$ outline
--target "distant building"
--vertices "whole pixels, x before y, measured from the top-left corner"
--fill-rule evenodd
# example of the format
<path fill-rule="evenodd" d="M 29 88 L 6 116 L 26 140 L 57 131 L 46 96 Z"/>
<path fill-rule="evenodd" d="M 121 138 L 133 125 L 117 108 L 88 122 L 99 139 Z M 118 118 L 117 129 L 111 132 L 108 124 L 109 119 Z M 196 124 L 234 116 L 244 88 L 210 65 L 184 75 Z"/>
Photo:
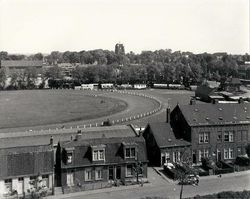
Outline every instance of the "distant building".
<path fill-rule="evenodd" d="M 238 92 L 240 91 L 240 87 L 242 84 L 239 78 L 228 78 L 226 81 L 221 83 L 220 88 L 221 90 L 229 92 Z"/>
<path fill-rule="evenodd" d="M 115 52 L 116 54 L 120 54 L 124 55 L 125 53 L 125 49 L 123 44 L 117 43 L 115 46 Z"/>
<path fill-rule="evenodd" d="M 220 95 L 217 92 L 220 85 L 220 83 L 215 81 L 206 81 L 199 85 L 195 91 L 195 97 L 198 98 L 203 101 L 207 102 L 211 102 L 211 101 L 216 99 L 221 100 L 225 99 Z"/>
<path fill-rule="evenodd" d="M 147 85 L 145 84 L 134 84 L 133 87 L 135 89 L 141 90 L 142 89 L 146 89 L 147 87 Z"/>
<path fill-rule="evenodd" d="M 15 71 L 23 71 L 28 68 L 34 68 L 39 70 L 39 69 L 41 70 L 43 66 L 43 61 L 37 61 L 21 60 L 1 60 L 0 66 L 1 68 L 5 68 L 6 71 L 8 76 L 14 72 Z"/>
<path fill-rule="evenodd" d="M 145 142 L 143 137 L 137 134 L 135 130 L 130 126 L 121 126 L 97 127 L 92 128 L 88 128 L 77 134 L 76 139 L 59 143 L 56 156 L 57 158 L 56 166 L 57 186 L 61 186 L 64 193 L 110 187 L 114 185 L 124 184 L 124 185 L 136 183 L 137 179 L 137 175 L 138 173 L 139 180 L 146 181 L 147 175 L 147 159 Z M 140 168 L 136 166 L 140 164 Z"/>

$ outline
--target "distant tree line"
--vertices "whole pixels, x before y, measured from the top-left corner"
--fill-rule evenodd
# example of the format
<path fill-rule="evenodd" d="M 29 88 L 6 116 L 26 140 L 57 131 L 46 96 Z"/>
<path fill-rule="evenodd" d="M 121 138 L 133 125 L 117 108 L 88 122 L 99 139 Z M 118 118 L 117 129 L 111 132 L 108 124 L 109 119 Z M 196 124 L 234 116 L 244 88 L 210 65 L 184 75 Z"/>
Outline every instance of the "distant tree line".
<path fill-rule="evenodd" d="M 4 51 L 0 52 L 0 60 L 42 60 L 48 65 L 53 66 L 41 71 L 30 68 L 25 69 L 22 73 L 18 72 L 11 75 L 11 88 L 19 89 L 34 88 L 36 78 L 39 76 L 44 81 L 48 79 L 52 82 L 60 81 L 63 82 L 65 78 L 62 68 L 57 65 L 61 63 L 81 64 L 71 71 L 72 82 L 75 84 L 88 83 L 109 83 L 123 84 L 128 83 L 132 84 L 137 83 L 145 83 L 149 85 L 156 83 L 180 83 L 185 85 L 196 84 L 200 82 L 204 78 L 211 80 L 221 81 L 224 77 L 241 77 L 240 71 L 244 68 L 244 62 L 250 60 L 250 55 L 233 55 L 225 53 L 216 53 L 212 54 L 206 53 L 198 54 L 194 54 L 190 52 L 183 52 L 177 51 L 173 52 L 169 49 L 152 51 L 142 51 L 139 55 L 132 52 L 125 54 L 117 54 L 113 51 L 99 49 L 87 51 L 73 52 L 68 51 L 64 52 L 54 51 L 47 55 L 41 53 L 37 53 L 32 55 L 14 55 Z M 0 87 L 3 88 L 6 77 L 6 73 L 4 69 L 0 69 Z M 43 84 L 39 85 L 42 89 Z"/>

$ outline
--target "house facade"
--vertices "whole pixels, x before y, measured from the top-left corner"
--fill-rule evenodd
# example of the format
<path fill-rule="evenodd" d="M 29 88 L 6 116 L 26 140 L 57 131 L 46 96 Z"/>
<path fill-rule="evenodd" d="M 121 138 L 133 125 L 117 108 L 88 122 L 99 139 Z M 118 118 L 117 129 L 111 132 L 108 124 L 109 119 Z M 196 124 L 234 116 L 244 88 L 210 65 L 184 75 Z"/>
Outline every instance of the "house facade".
<path fill-rule="evenodd" d="M 41 70 L 43 66 L 43 61 L 39 61 L 21 60 L 1 60 L 0 65 L 0 67 L 5 69 L 8 76 L 10 76 L 13 72 L 17 71 L 22 72 L 26 69 L 29 68 L 35 68 L 39 70 Z"/>
<path fill-rule="evenodd" d="M 26 146 L 22 146 L 6 148 L 0 148 L 0 198 L 4 198 L 10 196 L 14 194 L 23 197 L 31 194 L 31 192 L 39 189 L 46 191 L 47 194 L 52 194 L 53 190 L 54 164 L 53 147 L 50 143 L 46 145 Z"/>
<path fill-rule="evenodd" d="M 137 134 L 133 127 L 129 126 L 111 126 L 107 127 L 95 127 L 79 132 L 74 140 L 63 142 L 58 144 L 56 156 L 56 166 L 57 186 L 61 186 L 64 193 L 104 188 L 116 185 L 123 185 L 132 184 L 140 181 L 146 181 L 147 175 L 147 159 L 145 142 L 143 137 Z"/>
<path fill-rule="evenodd" d="M 171 125 L 176 135 L 191 143 L 192 157 L 192 164 L 200 164 L 202 158 L 206 157 L 218 161 L 233 162 L 237 156 L 246 154 L 245 148 L 250 142 L 250 104 L 239 101 L 242 103 L 232 104 L 221 104 L 217 103 L 213 104 L 200 104 L 192 103 L 189 105 L 177 105 L 171 113 Z"/>

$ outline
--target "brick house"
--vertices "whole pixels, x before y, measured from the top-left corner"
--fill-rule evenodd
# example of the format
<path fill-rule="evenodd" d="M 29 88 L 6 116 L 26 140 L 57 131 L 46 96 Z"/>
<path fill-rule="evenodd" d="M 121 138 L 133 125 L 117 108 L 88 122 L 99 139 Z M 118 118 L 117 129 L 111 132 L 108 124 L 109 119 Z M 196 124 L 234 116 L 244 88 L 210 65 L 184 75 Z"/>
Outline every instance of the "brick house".
<path fill-rule="evenodd" d="M 232 104 L 233 103 L 225 104 L 197 104 L 194 102 L 189 105 L 177 105 L 171 113 L 170 118 L 172 127 L 176 135 L 191 143 L 192 157 L 193 164 L 201 164 L 201 157 L 208 157 L 212 158 L 216 161 L 222 160 L 228 162 L 232 162 L 237 156 L 246 154 L 245 148 L 250 141 L 250 104 L 240 101 L 240 103 Z"/>
<path fill-rule="evenodd" d="M 31 143 L 27 146 L 10 146 L 6 148 L 3 144 L 0 147 L 0 198 L 4 197 L 8 197 L 11 193 L 15 192 L 20 196 L 29 195 L 32 190 L 38 186 L 44 187 L 47 191 L 47 193 L 53 193 L 53 179 L 54 167 L 53 148 L 52 144 L 40 145 L 31 145 Z M 39 183 L 36 181 L 39 180 Z"/>
<path fill-rule="evenodd" d="M 186 141 L 182 139 L 178 139 L 175 135 L 169 123 L 161 122 L 157 122 L 159 123 L 149 123 L 145 129 L 143 135 L 146 141 L 148 158 L 151 165 L 156 166 L 163 166 L 165 162 L 166 163 L 175 163 L 182 162 L 186 157 L 190 157 L 191 151 L 191 143 Z"/>
<path fill-rule="evenodd" d="M 147 175 L 147 162 L 146 147 L 144 139 L 142 136 L 138 135 L 132 126 L 124 126 L 95 127 L 83 129 L 79 132 L 74 140 L 65 141 L 58 144 L 56 155 L 56 168 L 55 172 L 57 177 L 57 186 L 62 186 L 63 193 L 95 189 L 109 187 L 116 184 L 123 184 L 125 185 L 133 183 L 137 181 L 137 173 L 141 182 L 141 180 L 146 181 Z"/>

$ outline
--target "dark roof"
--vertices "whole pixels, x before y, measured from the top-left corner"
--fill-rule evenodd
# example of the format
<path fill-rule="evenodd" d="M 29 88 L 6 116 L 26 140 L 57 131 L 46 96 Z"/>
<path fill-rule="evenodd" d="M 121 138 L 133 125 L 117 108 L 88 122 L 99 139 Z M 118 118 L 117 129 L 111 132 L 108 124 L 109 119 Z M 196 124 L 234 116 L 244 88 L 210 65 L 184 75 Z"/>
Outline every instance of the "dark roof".
<path fill-rule="evenodd" d="M 228 84 L 241 84 L 241 82 L 239 78 L 230 78 L 228 79 L 227 79 L 225 83 Z"/>
<path fill-rule="evenodd" d="M 1 67 L 42 67 L 43 65 L 43 61 L 37 61 L 21 60 L 2 60 L 1 63 Z"/>
<path fill-rule="evenodd" d="M 148 127 L 150 128 L 152 133 L 154 136 L 155 140 L 160 148 L 167 147 L 187 146 L 191 145 L 191 143 L 181 139 L 177 139 L 169 123 L 160 122 L 158 123 L 149 123 L 147 129 Z"/>
<path fill-rule="evenodd" d="M 62 160 L 62 168 L 71 168 L 80 167 L 98 164 L 113 164 L 131 162 L 135 162 L 137 158 L 137 160 L 143 162 L 147 162 L 146 146 L 145 141 L 143 137 L 137 137 L 127 137 L 105 138 L 82 140 L 72 141 L 61 143 L 61 147 L 66 150 L 73 150 L 73 157 L 72 164 L 66 164 Z M 105 161 L 92 161 L 91 147 L 95 147 L 95 146 L 99 147 L 100 146 L 105 146 Z M 124 155 L 123 151 L 124 143 L 128 143 L 131 145 L 136 147 L 138 155 L 136 159 L 124 159 Z M 62 152 L 62 154 L 62 159 L 64 156 Z"/>
<path fill-rule="evenodd" d="M 250 104 L 248 103 L 233 103 L 235 104 L 229 103 L 223 104 L 217 103 L 219 104 L 206 104 L 184 105 L 177 105 L 182 113 L 187 122 L 190 126 L 204 126 L 211 125 L 240 124 L 250 124 Z"/>
<path fill-rule="evenodd" d="M 12 147 L 19 146 L 42 145 L 48 144 L 50 142 L 50 138 L 52 135 L 55 145 L 59 141 L 64 141 L 71 140 L 71 136 L 74 139 L 77 134 L 77 131 L 81 130 L 82 134 L 81 139 L 94 139 L 106 137 L 107 138 L 118 137 L 134 137 L 137 135 L 135 131 L 132 126 L 120 125 L 115 126 L 102 127 L 82 128 L 57 129 L 38 131 L 15 132 L 13 133 L 0 133 L 0 148 Z"/>

